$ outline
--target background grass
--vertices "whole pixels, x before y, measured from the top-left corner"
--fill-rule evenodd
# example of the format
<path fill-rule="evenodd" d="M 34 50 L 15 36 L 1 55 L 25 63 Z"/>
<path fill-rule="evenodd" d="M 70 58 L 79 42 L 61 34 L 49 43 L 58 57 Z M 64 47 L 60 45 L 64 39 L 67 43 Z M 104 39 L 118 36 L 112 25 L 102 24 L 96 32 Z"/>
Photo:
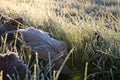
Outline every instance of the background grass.
<path fill-rule="evenodd" d="M 119 66 L 120 68 L 120 51 L 119 53 L 120 46 L 119 48 L 120 40 L 120 1 L 118 0 L 3 0 L 5 1 L 0 1 L 0 11 L 4 16 L 8 16 L 6 18 L 22 17 L 24 20 L 24 24 L 26 27 L 29 26 L 33 26 L 39 29 L 49 32 L 50 35 L 55 38 L 62 41 L 66 44 L 68 52 L 74 47 L 76 47 L 75 48 L 72 54 L 68 59 L 68 63 L 71 69 L 72 73 L 70 74 L 73 78 L 73 80 L 119 80 L 120 71 Z M 41 74 L 40 78 L 44 79 L 45 74 Z M 39 71 L 36 66 L 34 73 L 37 74 L 35 71 Z M 35 80 L 38 79 L 37 77 Z M 54 78 L 49 78 L 52 79 Z"/>

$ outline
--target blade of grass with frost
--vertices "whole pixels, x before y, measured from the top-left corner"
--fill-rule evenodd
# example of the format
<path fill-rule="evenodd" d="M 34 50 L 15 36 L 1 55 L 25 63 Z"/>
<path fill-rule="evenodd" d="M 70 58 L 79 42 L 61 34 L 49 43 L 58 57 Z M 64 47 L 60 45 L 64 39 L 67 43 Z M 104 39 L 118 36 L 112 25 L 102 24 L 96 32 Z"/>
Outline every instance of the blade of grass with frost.
<path fill-rule="evenodd" d="M 18 72 L 15 66 L 14 69 L 17 75 L 17 80 L 20 80 L 20 77 Z M 15 79 L 15 76 L 14 77 Z"/>
<path fill-rule="evenodd" d="M 2 53 L 6 52 L 5 51 L 5 50 L 7 43 L 6 44 L 8 33 L 7 35 L 6 33 L 5 38 L 3 46 L 3 50 Z"/>
<path fill-rule="evenodd" d="M 39 80 L 39 70 L 38 57 L 38 53 L 36 51 L 36 63 L 34 65 L 34 80 Z"/>
<path fill-rule="evenodd" d="M 108 54 L 107 55 L 119 60 L 120 60 L 120 58 L 116 56 L 103 51 L 99 50 L 96 51 L 100 52 L 104 54 Z"/>
<path fill-rule="evenodd" d="M 51 61 L 52 63 L 62 57 L 64 54 L 62 52 L 58 54 L 56 58 Z"/>
<path fill-rule="evenodd" d="M 112 68 L 110 68 L 110 72 L 111 74 L 112 80 L 114 80 L 114 76 L 113 73 Z"/>
<path fill-rule="evenodd" d="M 38 65 L 34 64 L 34 80 L 37 80 L 37 66 Z"/>
<path fill-rule="evenodd" d="M 38 53 L 36 51 L 36 80 L 39 80 L 39 64 L 38 57 Z"/>
<path fill-rule="evenodd" d="M 57 80 L 60 74 L 63 67 L 68 59 L 72 53 L 74 51 L 75 47 L 73 47 L 68 54 L 61 66 L 57 72 L 55 78 L 55 80 Z"/>
<path fill-rule="evenodd" d="M 11 76 L 8 74 L 7 73 L 7 77 L 10 79 L 8 80 L 12 80 Z M 14 79 L 15 79 L 15 78 L 14 77 Z M 2 80 L 2 79 L 1 78 L 1 80 Z"/>
<path fill-rule="evenodd" d="M 87 74 L 88 66 L 88 62 L 86 62 L 85 67 L 85 69 L 84 80 L 87 80 Z"/>
<path fill-rule="evenodd" d="M 17 43 L 18 33 L 18 29 L 15 36 L 16 38 L 14 44 L 14 50 L 17 54 L 18 56 L 17 46 L 16 48 Z"/>
<path fill-rule="evenodd" d="M 41 72 L 42 78 L 41 80 L 45 80 L 44 74 L 42 73 Z"/>
<path fill-rule="evenodd" d="M 95 72 L 88 75 L 87 78 L 88 79 L 93 76 L 97 76 L 96 75 L 108 73 L 111 74 L 110 71 L 102 71 L 100 72 Z"/>
<path fill-rule="evenodd" d="M 0 73 L 0 80 L 2 80 L 3 72 L 2 70 Z"/>
<path fill-rule="evenodd" d="M 52 80 L 52 66 L 51 63 L 52 65 L 50 53 L 48 53 L 49 61 L 49 68 L 50 80 Z"/>

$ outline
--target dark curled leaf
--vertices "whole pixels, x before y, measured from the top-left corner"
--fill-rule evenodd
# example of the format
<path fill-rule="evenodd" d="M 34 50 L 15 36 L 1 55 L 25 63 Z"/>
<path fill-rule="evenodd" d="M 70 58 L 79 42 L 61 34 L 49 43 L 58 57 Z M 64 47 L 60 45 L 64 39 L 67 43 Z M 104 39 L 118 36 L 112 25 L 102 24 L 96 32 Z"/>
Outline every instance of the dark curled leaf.
<path fill-rule="evenodd" d="M 24 80 L 25 79 L 26 71 L 27 70 L 25 64 L 23 64 L 23 62 L 17 58 L 17 56 L 13 53 L 8 53 L 4 55 L 0 55 L 0 72 L 3 71 L 3 77 L 2 75 L 3 79 L 4 80 L 11 80 L 9 78 L 12 78 L 12 80 Z M 8 76 L 9 74 L 9 77 Z"/>

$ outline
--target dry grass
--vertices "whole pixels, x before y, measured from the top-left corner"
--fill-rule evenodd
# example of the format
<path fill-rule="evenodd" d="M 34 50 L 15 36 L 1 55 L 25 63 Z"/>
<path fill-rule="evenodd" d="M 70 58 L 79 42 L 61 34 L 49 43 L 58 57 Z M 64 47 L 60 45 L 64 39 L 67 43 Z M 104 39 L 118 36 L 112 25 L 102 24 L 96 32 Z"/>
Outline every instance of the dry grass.
<path fill-rule="evenodd" d="M 43 29 L 43 30 L 48 32 L 54 37 L 58 39 L 63 41 L 67 46 L 69 52 L 73 47 L 76 47 L 72 55 L 69 59 L 71 70 L 73 70 L 72 77 L 73 75 L 73 80 L 79 80 L 81 77 L 81 80 L 83 79 L 92 80 L 119 80 L 119 76 L 120 58 L 118 48 L 120 41 L 120 25 L 119 27 L 120 21 L 120 9 L 119 0 L 117 1 L 110 0 L 103 4 L 102 1 L 104 0 L 100 0 L 101 1 L 100 3 L 99 0 L 88 0 L 82 1 L 84 0 L 74 0 L 76 1 L 68 0 L 22 0 L 3 0 L 5 1 L 0 1 L 0 12 L 6 16 L 8 16 L 12 18 L 15 17 L 22 17 L 25 21 L 24 20 L 24 25 L 30 26 L 34 26 L 34 27 Z M 99 35 L 102 36 L 103 39 L 98 42 L 97 38 L 98 38 Z M 85 62 L 89 63 L 87 67 L 85 67 Z M 96 31 L 100 34 L 98 35 L 94 35 Z M 85 75 L 85 79 L 84 79 L 84 72 L 86 71 Z M 43 76 L 42 78 L 43 80 L 45 75 L 41 74 Z M 83 69 L 87 69 L 87 71 L 85 70 Z"/>

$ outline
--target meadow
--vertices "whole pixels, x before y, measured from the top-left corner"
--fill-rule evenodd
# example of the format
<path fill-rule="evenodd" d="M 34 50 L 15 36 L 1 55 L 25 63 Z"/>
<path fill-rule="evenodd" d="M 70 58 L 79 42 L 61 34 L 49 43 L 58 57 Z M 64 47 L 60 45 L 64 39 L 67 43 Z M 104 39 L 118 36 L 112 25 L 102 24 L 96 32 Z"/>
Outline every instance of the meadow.
<path fill-rule="evenodd" d="M 0 14 L 9 19 L 17 17 L 22 17 L 24 21 L 23 26 L 24 24 L 23 28 L 27 28 L 28 27 L 33 26 L 38 29 L 40 29 L 47 32 L 53 37 L 56 39 L 61 41 L 66 45 L 68 54 L 70 54 L 69 59 L 68 57 L 67 62 L 71 70 L 70 76 L 71 76 L 70 80 L 119 80 L 120 78 L 120 1 L 118 0 L 0 0 Z M 30 78 L 36 80 L 55 80 L 57 79 L 55 75 L 51 74 L 51 76 L 47 76 L 48 73 L 50 73 L 47 69 L 49 68 L 44 69 L 43 72 L 40 72 L 43 66 L 44 65 L 37 65 L 40 63 L 36 63 L 36 67 L 34 70 L 33 74 L 28 74 L 31 76 L 26 76 L 26 80 Z M 23 56 L 21 59 L 23 60 L 25 64 L 29 67 L 29 56 L 31 56 L 32 51 L 27 48 L 26 49 L 23 53 L 28 56 L 27 58 Z M 0 47 L 0 50 L 1 54 L 4 54 L 6 50 L 3 53 Z M 38 61 L 36 56 L 36 62 Z"/>

